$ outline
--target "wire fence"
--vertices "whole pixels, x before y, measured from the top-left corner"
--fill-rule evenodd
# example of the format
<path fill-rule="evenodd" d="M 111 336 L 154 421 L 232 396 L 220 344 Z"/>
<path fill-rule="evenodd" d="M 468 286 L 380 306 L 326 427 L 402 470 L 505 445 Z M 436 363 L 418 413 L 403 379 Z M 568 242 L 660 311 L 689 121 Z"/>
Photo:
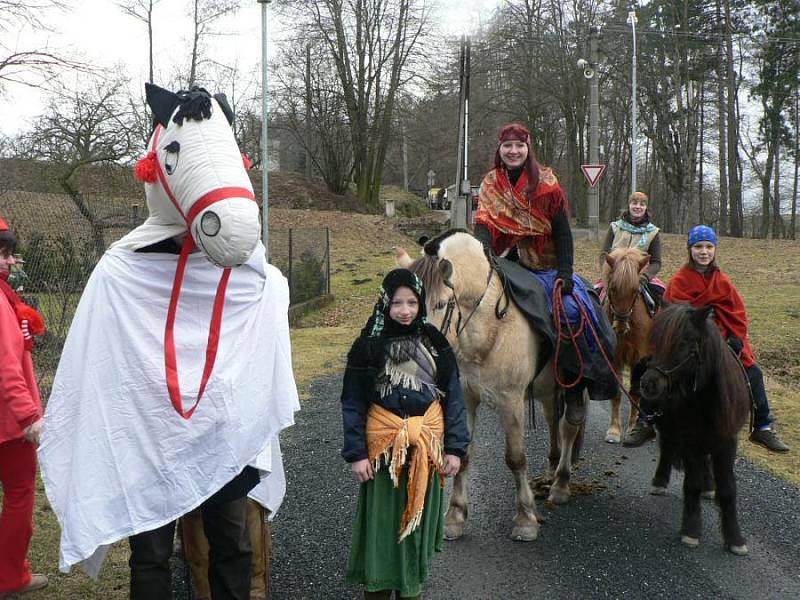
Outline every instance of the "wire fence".
<path fill-rule="evenodd" d="M 9 281 L 31 305 L 36 306 L 44 316 L 48 331 L 37 342 L 34 356 L 43 398 L 48 397 L 66 336 L 81 294 L 92 271 L 107 247 L 144 221 L 147 216 L 147 207 L 128 198 L 116 198 L 98 195 L 83 195 L 76 201 L 64 195 L 28 192 L 5 192 L 0 195 L 0 214 L 18 238 L 17 254 L 24 260 L 21 269 L 16 269 Z M 280 269 L 289 282 L 291 304 L 297 304 L 330 293 L 330 237 L 328 228 L 276 229 L 270 228 L 270 262 Z"/>

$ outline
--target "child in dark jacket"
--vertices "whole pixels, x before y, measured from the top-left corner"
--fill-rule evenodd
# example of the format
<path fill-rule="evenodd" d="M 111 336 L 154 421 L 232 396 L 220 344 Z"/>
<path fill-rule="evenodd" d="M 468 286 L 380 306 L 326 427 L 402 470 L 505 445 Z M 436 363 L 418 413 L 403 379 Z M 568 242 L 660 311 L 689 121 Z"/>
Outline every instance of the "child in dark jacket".
<path fill-rule="evenodd" d="M 425 295 L 421 281 L 410 270 L 396 269 L 386 276 L 373 313 L 349 352 L 341 399 L 344 431 L 343 457 L 350 463 L 353 476 L 361 485 L 347 569 L 347 581 L 365 586 L 365 598 L 390 598 L 394 590 L 399 598 L 419 598 L 433 554 L 441 549 L 444 523 L 442 477 L 457 474 L 470 439 L 455 357 L 443 334 L 426 322 Z"/>

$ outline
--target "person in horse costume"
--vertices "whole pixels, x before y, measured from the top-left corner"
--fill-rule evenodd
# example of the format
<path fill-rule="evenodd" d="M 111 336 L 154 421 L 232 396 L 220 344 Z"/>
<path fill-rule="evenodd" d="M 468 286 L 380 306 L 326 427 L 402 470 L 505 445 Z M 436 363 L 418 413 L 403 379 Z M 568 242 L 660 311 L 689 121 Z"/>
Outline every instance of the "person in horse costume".
<path fill-rule="evenodd" d="M 293 422 L 298 405 L 292 370 L 287 312 L 289 299 L 287 280 L 267 262 L 260 239 L 260 219 L 251 184 L 230 126 L 234 117 L 223 94 L 212 96 L 201 88 L 175 93 L 147 84 L 146 95 L 155 123 L 146 156 L 136 164 L 135 175 L 145 182 L 149 219 L 109 248 L 95 267 L 82 295 L 63 350 L 47 408 L 40 455 L 47 496 L 61 525 L 60 568 L 65 572 L 78 562 L 92 576 L 97 576 L 110 544 L 127 536 L 130 542 L 131 596 L 132 600 L 165 600 L 171 598 L 170 560 L 176 519 L 199 506 L 210 547 L 209 581 L 213 600 L 249 599 L 251 550 L 246 523 L 246 497 L 275 484 L 269 473 L 281 472 L 278 433 Z"/>
<path fill-rule="evenodd" d="M 627 210 L 623 212 L 619 219 L 611 223 L 604 240 L 600 258 L 600 267 L 604 268 L 607 256 L 616 248 L 636 248 L 649 255 L 648 264 L 640 273 L 641 284 L 640 289 L 651 317 L 660 306 L 666 286 L 657 276 L 662 266 L 661 253 L 661 238 L 659 228 L 652 223 L 648 210 L 649 197 L 643 192 L 637 191 L 630 195 Z M 623 446 L 638 447 L 656 436 L 651 424 L 643 419 L 637 419 L 634 425 L 627 433 L 623 440 Z M 607 302 L 602 280 L 594 284 L 602 301 Z"/>
<path fill-rule="evenodd" d="M 790 448 L 780 438 L 772 427 L 773 422 L 764 383 L 763 373 L 756 361 L 749 339 L 749 324 L 744 303 L 740 294 L 730 278 L 718 266 L 716 253 L 718 241 L 715 231 L 711 227 L 698 225 L 690 230 L 687 238 L 688 262 L 670 279 L 664 298 L 669 303 L 687 303 L 695 307 L 713 306 L 713 318 L 727 342 L 740 359 L 747 373 L 753 401 L 752 428 L 749 440 L 774 452 L 788 452 Z"/>
<path fill-rule="evenodd" d="M 44 332 L 44 321 L 34 308 L 27 305 L 8 282 L 11 270 L 17 262 L 15 255 L 17 239 L 0 217 L 0 482 L 3 498 L 0 516 L 0 598 L 40 589 L 49 583 L 44 574 L 34 574 L 26 557 L 33 531 L 33 513 L 36 483 L 36 446 L 42 427 L 42 408 L 32 358 L 34 336 Z"/>
<path fill-rule="evenodd" d="M 443 496 L 443 477 L 457 474 L 470 441 L 463 396 L 455 356 L 444 335 L 426 321 L 425 294 L 421 280 L 408 269 L 395 269 L 385 276 L 374 311 L 348 354 L 341 397 L 344 439 L 342 455 L 350 465 L 353 476 L 361 485 L 346 576 L 349 582 L 364 585 L 365 598 L 390 598 L 395 590 L 398 598 L 419 598 L 434 552 L 441 550 L 444 531 Z"/>
<path fill-rule="evenodd" d="M 512 123 L 500 128 L 493 169 L 482 180 L 473 234 L 483 243 L 486 253 L 510 282 L 513 296 L 515 288 L 523 287 L 546 296 L 545 304 L 551 312 L 559 311 L 553 320 L 556 332 L 552 342 L 555 347 L 556 377 L 565 392 L 565 414 L 571 423 L 583 425 L 586 413 L 584 390 L 588 389 L 591 398 L 604 400 L 613 396 L 617 388 L 617 383 L 608 363 L 601 356 L 613 357 L 615 340 L 608 321 L 600 308 L 595 294 L 583 279 L 573 273 L 573 241 L 568 215 L 568 202 L 552 170 L 539 165 L 533 152 L 530 133 L 522 124 Z M 520 271 L 494 258 L 504 256 L 522 266 L 527 273 L 515 276 Z M 570 330 L 583 330 L 573 337 Z"/>

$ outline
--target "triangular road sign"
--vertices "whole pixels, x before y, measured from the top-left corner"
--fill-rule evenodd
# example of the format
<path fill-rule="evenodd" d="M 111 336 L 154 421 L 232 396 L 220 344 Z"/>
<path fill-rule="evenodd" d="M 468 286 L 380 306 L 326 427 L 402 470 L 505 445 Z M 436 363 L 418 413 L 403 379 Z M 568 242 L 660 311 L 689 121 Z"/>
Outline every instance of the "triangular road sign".
<path fill-rule="evenodd" d="M 595 187 L 602 175 L 606 167 L 606 164 L 589 164 L 580 166 L 590 186 L 591 187 Z"/>

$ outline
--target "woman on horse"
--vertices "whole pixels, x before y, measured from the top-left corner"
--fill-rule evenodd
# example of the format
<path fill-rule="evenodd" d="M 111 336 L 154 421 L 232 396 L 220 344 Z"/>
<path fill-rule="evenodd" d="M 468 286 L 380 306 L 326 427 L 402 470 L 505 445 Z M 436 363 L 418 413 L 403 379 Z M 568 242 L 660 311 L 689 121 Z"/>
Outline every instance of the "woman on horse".
<path fill-rule="evenodd" d="M 670 279 L 664 298 L 669 303 L 687 303 L 693 306 L 713 306 L 713 318 L 730 347 L 739 357 L 745 369 L 750 384 L 753 403 L 753 429 L 749 436 L 751 441 L 775 452 L 787 452 L 790 448 L 781 440 L 773 429 L 771 415 L 762 372 L 755 359 L 748 337 L 749 324 L 742 298 L 732 281 L 718 266 L 716 259 L 717 235 L 711 227 L 699 225 L 691 229 L 688 235 L 688 262 Z"/>
<path fill-rule="evenodd" d="M 576 402 L 568 402 L 576 412 L 568 411 L 568 416 L 581 422 L 585 416 L 582 391 L 588 387 L 592 398 L 606 399 L 614 395 L 616 384 L 609 366 L 603 362 L 590 330 L 595 329 L 602 341 L 601 345 L 608 357 L 614 356 L 614 339 L 607 321 L 598 306 L 589 295 L 585 280 L 573 274 L 573 240 L 568 215 L 569 207 L 564 193 L 551 169 L 541 166 L 534 155 L 529 131 L 522 124 L 512 123 L 500 128 L 493 169 L 484 177 L 480 190 L 478 209 L 475 217 L 474 236 L 482 242 L 488 257 L 501 255 L 518 262 L 527 269 L 544 289 L 550 310 L 563 308 L 568 323 L 554 322 L 556 329 L 578 325 L 583 314 L 588 314 L 592 322 L 575 339 L 561 344 L 561 352 L 555 357 L 559 382 Z M 563 298 L 554 297 L 553 290 L 560 288 Z"/>
<path fill-rule="evenodd" d="M 643 252 L 649 254 L 649 263 L 641 275 L 642 286 L 650 297 L 652 309 L 659 307 L 665 290 L 665 284 L 656 277 L 661 268 L 661 241 L 659 228 L 652 224 L 648 210 L 648 197 L 644 192 L 636 191 L 631 194 L 629 198 L 628 210 L 624 211 L 619 219 L 611 223 L 605 238 L 600 258 L 600 265 L 602 269 L 606 255 L 616 248 L 637 248 Z M 598 282 L 595 287 L 603 297 L 602 282 Z"/>
<path fill-rule="evenodd" d="M 434 551 L 441 550 L 444 528 L 442 476 L 450 476 L 458 472 L 470 440 L 455 356 L 443 335 L 426 321 L 425 295 L 421 281 L 408 269 L 395 269 L 386 275 L 374 311 L 348 354 L 341 398 L 344 435 L 343 457 L 350 465 L 353 476 L 361 485 L 346 576 L 348 582 L 364 585 L 366 598 L 390 598 L 396 589 L 398 598 L 419 598 Z"/>

